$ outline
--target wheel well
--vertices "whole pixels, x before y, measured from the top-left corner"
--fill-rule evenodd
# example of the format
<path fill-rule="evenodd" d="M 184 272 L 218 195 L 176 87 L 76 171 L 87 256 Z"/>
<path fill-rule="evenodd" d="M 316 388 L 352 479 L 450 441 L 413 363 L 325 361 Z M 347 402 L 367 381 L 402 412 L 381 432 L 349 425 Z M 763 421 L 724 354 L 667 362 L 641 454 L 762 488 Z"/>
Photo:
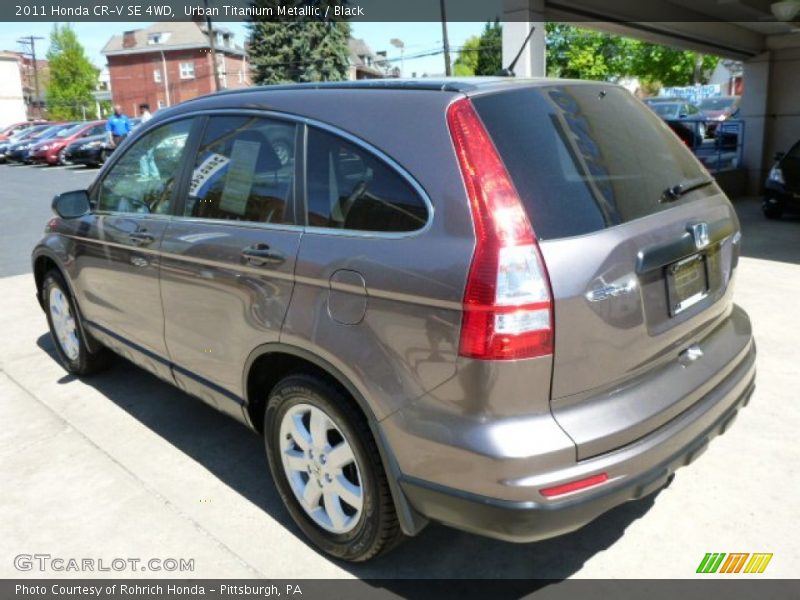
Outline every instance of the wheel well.
<path fill-rule="evenodd" d="M 40 305 L 43 304 L 42 289 L 45 275 L 52 269 L 58 269 L 56 263 L 49 256 L 39 256 L 34 263 L 34 275 L 37 295 Z"/>
<path fill-rule="evenodd" d="M 298 373 L 303 373 L 317 376 L 336 387 L 345 395 L 352 398 L 352 393 L 338 379 L 323 368 L 313 362 L 298 356 L 283 352 L 268 352 L 258 357 L 252 364 L 248 373 L 247 382 L 247 411 L 253 425 L 259 432 L 263 434 L 263 414 L 271 391 L 278 382 L 290 375 Z M 354 400 L 354 405 L 361 410 L 360 406 Z"/>

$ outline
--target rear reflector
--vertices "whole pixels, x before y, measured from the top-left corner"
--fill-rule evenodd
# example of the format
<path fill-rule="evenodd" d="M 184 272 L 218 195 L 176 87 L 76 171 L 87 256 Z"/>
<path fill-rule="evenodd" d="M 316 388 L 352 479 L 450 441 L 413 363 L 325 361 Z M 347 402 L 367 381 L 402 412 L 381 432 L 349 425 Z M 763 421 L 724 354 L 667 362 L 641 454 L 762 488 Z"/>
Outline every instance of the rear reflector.
<path fill-rule="evenodd" d="M 553 327 L 552 300 L 549 281 L 534 233 L 516 189 L 488 133 L 469 99 L 465 98 L 453 103 L 448 109 L 447 120 L 470 204 L 476 236 L 476 244 L 465 292 L 459 354 L 466 357 L 485 360 L 506 360 L 530 358 L 553 354 Z"/>
<path fill-rule="evenodd" d="M 562 495 L 594 486 L 605 482 L 609 479 L 607 473 L 601 473 L 593 476 L 557 486 L 540 490 L 541 495 L 549 498 Z"/>

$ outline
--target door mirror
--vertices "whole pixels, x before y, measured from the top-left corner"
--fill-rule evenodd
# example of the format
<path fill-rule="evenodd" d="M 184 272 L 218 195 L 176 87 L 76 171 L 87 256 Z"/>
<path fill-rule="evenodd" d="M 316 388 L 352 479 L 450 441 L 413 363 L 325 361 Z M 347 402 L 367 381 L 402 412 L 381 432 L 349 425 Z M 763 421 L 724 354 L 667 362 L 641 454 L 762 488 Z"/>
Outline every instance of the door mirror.
<path fill-rule="evenodd" d="M 786 155 L 785 152 L 777 152 L 774 156 L 774 160 L 777 161 L 781 161 L 785 156 Z"/>
<path fill-rule="evenodd" d="M 688 116 L 686 112 L 682 112 L 680 113 L 679 114 L 679 118 L 682 119 L 687 117 Z"/>
<path fill-rule="evenodd" d="M 88 193 L 84 190 L 79 190 L 75 191 L 67 192 L 55 196 L 52 204 L 52 208 L 55 213 L 62 218 L 67 219 L 73 219 L 84 215 L 90 212 L 91 208 Z"/>

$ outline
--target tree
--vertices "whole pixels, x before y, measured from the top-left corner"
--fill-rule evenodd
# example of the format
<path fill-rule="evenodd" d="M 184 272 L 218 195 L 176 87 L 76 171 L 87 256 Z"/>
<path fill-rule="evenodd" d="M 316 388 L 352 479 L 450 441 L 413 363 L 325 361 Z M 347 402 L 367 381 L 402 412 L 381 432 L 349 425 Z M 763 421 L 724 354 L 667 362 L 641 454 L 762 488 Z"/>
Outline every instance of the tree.
<path fill-rule="evenodd" d="M 73 29 L 68 25 L 61 26 L 55 24 L 50 37 L 50 47 L 47 54 L 49 65 L 50 79 L 47 91 L 47 101 L 49 117 L 53 119 L 73 120 L 86 118 L 86 114 L 94 108 L 94 98 L 92 92 L 97 88 L 98 72 L 89 60 Z"/>
<path fill-rule="evenodd" d="M 472 36 L 467 39 L 462 47 L 458 56 L 454 63 L 454 74 L 457 76 L 475 76 L 478 66 L 478 53 L 481 41 L 479 36 Z"/>
<path fill-rule="evenodd" d="M 255 70 L 255 80 L 259 85 L 292 82 L 334 81 L 347 79 L 350 65 L 349 52 L 350 24 L 345 22 L 306 20 L 302 18 L 275 18 L 280 0 L 255 0 L 252 5 L 259 8 L 273 8 L 273 16 L 253 19 L 249 24 L 250 33 L 249 58 Z M 326 8 L 342 4 L 341 0 L 320 0 L 316 5 L 325 13 Z M 294 4 L 300 6 L 307 3 L 295 0 Z"/>
<path fill-rule="evenodd" d="M 487 22 L 479 39 L 475 72 L 476 75 L 495 75 L 503 68 L 502 61 L 502 26 L 498 19 L 493 22 Z"/>
<path fill-rule="evenodd" d="M 720 59 L 715 56 L 705 55 L 615 35 L 598 32 L 560 23 L 547 23 L 547 67 L 549 76 L 614 81 L 626 76 L 637 77 L 646 89 L 657 89 L 662 86 L 685 86 L 694 83 L 706 83 Z"/>

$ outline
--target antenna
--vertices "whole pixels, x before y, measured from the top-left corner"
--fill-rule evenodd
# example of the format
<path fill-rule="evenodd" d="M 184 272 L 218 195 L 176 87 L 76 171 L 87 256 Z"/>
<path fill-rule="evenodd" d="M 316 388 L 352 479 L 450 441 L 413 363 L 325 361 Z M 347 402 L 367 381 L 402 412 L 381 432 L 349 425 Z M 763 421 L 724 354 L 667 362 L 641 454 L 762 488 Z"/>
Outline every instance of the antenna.
<path fill-rule="evenodd" d="M 517 54 L 511 63 L 507 68 L 502 69 L 495 74 L 496 76 L 507 77 L 515 77 L 514 69 L 523 52 L 529 41 L 536 29 L 536 27 L 532 26 L 528 34 L 522 44 Z"/>

